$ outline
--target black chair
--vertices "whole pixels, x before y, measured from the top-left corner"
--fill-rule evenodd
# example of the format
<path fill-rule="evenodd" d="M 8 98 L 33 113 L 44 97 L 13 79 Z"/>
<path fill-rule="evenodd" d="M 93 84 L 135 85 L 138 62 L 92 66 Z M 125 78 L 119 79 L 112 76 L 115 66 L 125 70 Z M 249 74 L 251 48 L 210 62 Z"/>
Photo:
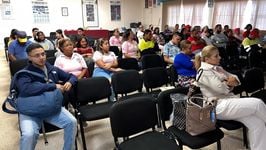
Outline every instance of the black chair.
<path fill-rule="evenodd" d="M 168 70 L 169 72 L 169 74 L 171 86 L 173 86 L 177 87 L 178 85 L 178 75 L 174 66 L 175 65 L 171 65 Z"/>
<path fill-rule="evenodd" d="M 8 47 L 9 37 L 5 37 L 4 39 L 4 43 L 5 55 L 7 62 L 9 60 L 8 53 Z"/>
<path fill-rule="evenodd" d="M 155 50 L 152 48 L 147 48 L 149 49 L 145 49 L 141 51 L 140 52 L 141 57 L 147 55 L 151 55 L 156 54 Z"/>
<path fill-rule="evenodd" d="M 217 150 L 221 150 L 221 145 L 220 140 L 223 138 L 224 134 L 218 127 L 216 130 L 205 133 L 200 135 L 194 136 L 190 135 L 189 133 L 184 130 L 180 130 L 174 126 L 170 126 L 169 128 L 166 127 L 165 122 L 169 120 L 170 120 L 170 114 L 172 113 L 173 109 L 172 101 L 170 97 L 171 92 L 172 93 L 178 93 L 187 94 L 188 90 L 188 88 L 184 88 L 180 87 L 181 88 L 177 88 L 164 91 L 159 94 L 158 99 L 158 104 L 159 108 L 160 116 L 164 130 L 166 130 L 166 132 L 169 132 L 174 135 L 177 140 L 179 144 L 179 148 L 182 150 L 183 149 L 183 145 L 185 145 L 191 148 L 192 149 L 199 149 L 199 148 L 207 146 L 216 142 L 217 142 Z"/>
<path fill-rule="evenodd" d="M 19 59 L 21 60 L 10 61 L 9 64 L 11 76 L 14 76 L 15 73 L 27 66 L 28 62 L 28 59 Z"/>
<path fill-rule="evenodd" d="M 46 59 L 47 61 L 48 62 L 52 65 L 54 65 L 56 58 L 54 55 L 53 57 L 49 57 Z"/>
<path fill-rule="evenodd" d="M 157 113 L 156 106 L 152 97 L 135 97 L 124 101 L 120 101 L 113 105 L 110 112 L 110 120 L 112 132 L 114 139 L 116 149 L 123 150 L 164 150 L 162 149 L 169 150 L 177 150 L 178 146 L 174 139 L 170 139 L 166 136 L 159 132 L 155 130 L 155 126 L 157 123 Z M 124 142 L 119 142 L 118 138 L 124 138 Z M 138 133 L 140 133 L 139 135 L 132 137 L 131 136 Z M 148 129 L 152 129 L 152 131 L 147 131 Z"/>
<path fill-rule="evenodd" d="M 220 120 L 218 118 L 216 123 L 217 127 L 221 127 L 229 131 L 234 130 L 240 129 L 242 128 L 243 132 L 242 130 L 243 134 L 243 144 L 248 150 L 249 146 L 247 136 L 247 127 L 246 129 L 245 125 L 238 121 L 232 120 Z"/>
<path fill-rule="evenodd" d="M 149 92 L 153 91 L 154 88 L 156 88 L 160 87 L 164 85 L 167 85 L 168 81 L 168 76 L 166 71 L 165 68 L 161 67 L 157 67 L 155 68 L 150 68 L 143 70 L 143 79 L 144 85 L 146 89 L 147 92 Z"/>
<path fill-rule="evenodd" d="M 45 50 L 46 56 L 46 58 L 53 57 L 55 57 L 55 52 L 56 54 L 57 50 Z"/>
<path fill-rule="evenodd" d="M 264 89 L 265 83 L 264 79 L 264 75 L 263 71 L 259 68 L 253 68 L 246 70 L 246 71 L 244 75 L 245 89 L 247 96 L 249 96 L 258 98 L 262 99 L 266 104 L 266 90 Z M 252 94 L 249 94 L 250 93 Z"/>
<path fill-rule="evenodd" d="M 249 68 L 257 67 L 262 68 L 263 68 L 263 63 L 262 59 L 263 60 L 261 56 L 261 52 L 258 50 L 254 48 L 251 48 L 251 49 L 248 54 L 248 60 Z"/>
<path fill-rule="evenodd" d="M 149 54 L 151 55 L 146 55 L 142 56 L 140 62 L 141 60 L 141 67 L 143 70 L 149 68 L 160 67 L 164 67 L 164 63 L 161 56 L 160 56 L 156 54 Z"/>
<path fill-rule="evenodd" d="M 81 138 L 82 138 L 83 148 L 85 150 L 87 149 L 86 144 L 84 132 L 83 123 L 85 121 L 91 121 L 105 118 L 109 117 L 109 111 L 111 107 L 113 104 L 113 102 L 107 101 L 99 103 L 95 103 L 105 98 L 108 98 L 111 94 L 111 92 L 110 83 L 108 79 L 104 77 L 92 77 L 94 78 L 80 79 L 78 82 L 76 92 L 76 102 L 77 102 L 75 111 L 76 117 L 78 117 L 79 122 L 80 126 Z M 88 104 L 86 106 L 86 103 L 90 103 Z"/>
<path fill-rule="evenodd" d="M 109 50 L 115 53 L 115 54 L 118 58 L 122 58 L 122 53 L 117 46 L 110 46 Z"/>
<path fill-rule="evenodd" d="M 128 95 L 127 94 L 138 90 L 139 91 L 141 92 L 142 91 L 143 81 L 141 76 L 138 71 L 134 70 L 127 70 L 123 71 L 117 72 L 112 75 L 112 77 L 111 81 L 114 93 L 115 93 L 116 99 L 118 99 L 117 96 L 119 94 L 123 95 L 122 96 L 119 100 L 125 99 L 124 95 L 125 96 L 128 97 Z M 132 95 L 131 96 L 143 95 L 141 94 L 143 93 L 137 93 Z"/>
<path fill-rule="evenodd" d="M 122 58 L 124 59 L 120 59 L 116 60 L 118 61 L 118 67 L 126 70 L 132 69 L 137 70 L 139 71 L 140 69 L 140 67 L 139 67 L 137 59 L 133 58 Z"/>

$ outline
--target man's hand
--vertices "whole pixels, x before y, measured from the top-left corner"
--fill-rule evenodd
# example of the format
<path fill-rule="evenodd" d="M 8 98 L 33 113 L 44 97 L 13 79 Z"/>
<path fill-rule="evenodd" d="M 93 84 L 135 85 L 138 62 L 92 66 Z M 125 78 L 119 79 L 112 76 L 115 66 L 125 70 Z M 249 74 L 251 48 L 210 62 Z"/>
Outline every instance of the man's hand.
<path fill-rule="evenodd" d="M 56 88 L 60 90 L 61 92 L 65 92 L 64 91 L 63 85 L 59 84 L 56 84 Z"/>

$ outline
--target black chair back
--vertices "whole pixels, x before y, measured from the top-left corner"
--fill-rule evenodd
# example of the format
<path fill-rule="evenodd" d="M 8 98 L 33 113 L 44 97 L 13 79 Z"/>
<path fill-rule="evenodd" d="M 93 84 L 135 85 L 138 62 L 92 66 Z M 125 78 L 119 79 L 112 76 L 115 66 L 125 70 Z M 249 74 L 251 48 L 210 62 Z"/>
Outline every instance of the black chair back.
<path fill-rule="evenodd" d="M 143 83 L 141 76 L 138 72 L 139 71 L 133 70 L 127 70 L 119 72 L 113 74 L 112 77 L 111 82 L 112 80 L 112 86 L 115 93 L 116 94 L 124 94 L 136 91 L 137 90 L 141 91 Z"/>
<path fill-rule="evenodd" d="M 166 121 L 170 120 L 170 114 L 171 114 L 173 110 L 173 106 L 172 101 L 170 97 L 170 94 L 174 93 L 187 94 L 188 92 L 188 88 L 186 87 L 181 87 L 177 88 L 163 91 L 158 95 L 158 104 L 160 115 L 161 121 L 162 119 L 164 129 L 166 129 L 165 122 Z"/>
<path fill-rule="evenodd" d="M 113 135 L 115 138 L 120 137 L 127 137 L 136 133 L 147 130 L 147 129 L 152 128 L 157 124 L 157 113 L 156 106 L 152 97 L 136 97 L 123 101 L 118 101 L 120 102 L 114 104 L 111 109 L 110 112 L 110 117 L 111 127 Z"/>
<path fill-rule="evenodd" d="M 133 58 L 126 58 L 122 59 L 118 59 L 118 67 L 126 70 L 131 69 L 138 70 L 139 72 L 140 68 L 141 67 L 139 67 L 137 59 Z"/>
<path fill-rule="evenodd" d="M 11 76 L 14 76 L 15 73 L 22 69 L 26 67 L 28 63 L 28 59 L 19 59 L 21 60 L 10 61 L 9 64 Z"/>
<path fill-rule="evenodd" d="M 145 55 L 141 57 L 141 65 L 143 70 L 149 68 L 160 67 L 164 67 L 164 63 L 163 62 L 162 57 L 156 54 L 152 54 L 148 55 Z"/>
<path fill-rule="evenodd" d="M 55 57 L 55 52 L 56 54 L 57 50 L 45 50 L 46 56 L 46 58 L 53 57 Z"/>
<path fill-rule="evenodd" d="M 111 94 L 110 83 L 108 79 L 104 77 L 94 77 L 92 78 L 81 79 L 78 81 L 77 88 L 77 101 L 78 103 L 91 102 L 95 102 L 104 98 L 106 98 L 110 96 Z"/>
<path fill-rule="evenodd" d="M 115 53 L 116 56 L 118 56 L 118 58 L 122 58 L 122 52 L 120 52 L 119 48 L 116 46 L 110 46 L 109 50 Z"/>
<path fill-rule="evenodd" d="M 54 65 L 56 59 L 55 55 L 54 57 L 49 57 L 46 59 L 47 61 L 48 62 L 52 65 Z"/>
<path fill-rule="evenodd" d="M 165 68 L 161 67 L 157 67 L 155 68 L 150 68 L 143 70 L 143 79 L 144 85 L 147 91 L 148 92 L 154 88 L 157 88 L 163 86 L 165 83 L 165 86 L 168 82 L 168 76 L 166 71 Z"/>
<path fill-rule="evenodd" d="M 4 40 L 4 46 L 5 50 L 8 50 L 8 47 L 9 37 L 5 37 Z"/>
<path fill-rule="evenodd" d="M 251 93 L 261 89 L 264 89 L 264 75 L 262 70 L 258 68 L 253 68 L 246 70 L 244 77 L 244 81 L 246 85 L 245 87 L 245 91 L 249 93 Z"/>

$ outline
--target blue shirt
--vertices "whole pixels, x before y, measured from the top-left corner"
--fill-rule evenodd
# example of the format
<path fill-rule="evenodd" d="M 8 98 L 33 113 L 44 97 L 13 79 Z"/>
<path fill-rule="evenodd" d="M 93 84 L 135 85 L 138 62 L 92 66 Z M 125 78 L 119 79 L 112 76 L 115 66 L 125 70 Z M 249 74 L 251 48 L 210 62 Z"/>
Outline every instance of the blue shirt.
<path fill-rule="evenodd" d="M 176 69 L 177 74 L 182 76 L 195 77 L 196 75 L 196 68 L 195 70 L 194 65 L 192 61 L 191 62 L 192 58 L 191 57 L 183 53 L 178 53 L 180 54 L 177 54 L 174 60 L 174 66 Z"/>
<path fill-rule="evenodd" d="M 18 41 L 19 40 L 15 40 L 11 42 L 8 48 L 8 53 L 14 55 L 16 59 L 27 59 L 28 57 L 26 50 L 27 46 L 31 44 L 32 42 L 28 40 L 25 44 L 21 45 Z"/>
<path fill-rule="evenodd" d="M 170 57 L 168 58 L 174 61 L 175 56 L 180 53 L 180 47 L 179 49 L 178 45 L 173 44 L 172 41 L 169 41 L 168 43 L 164 45 L 163 55 L 166 56 Z"/>

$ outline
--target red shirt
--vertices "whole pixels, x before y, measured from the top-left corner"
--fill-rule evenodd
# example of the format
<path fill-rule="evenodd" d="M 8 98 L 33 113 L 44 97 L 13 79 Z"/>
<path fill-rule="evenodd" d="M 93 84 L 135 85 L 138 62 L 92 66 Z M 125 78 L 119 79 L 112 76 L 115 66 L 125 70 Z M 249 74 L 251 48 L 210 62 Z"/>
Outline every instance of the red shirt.
<path fill-rule="evenodd" d="M 191 47 L 191 51 L 193 52 L 199 49 L 203 49 L 205 45 L 204 43 L 199 43 L 201 44 L 192 44 Z M 197 41 L 195 42 L 199 41 L 199 39 L 194 37 L 190 37 L 192 36 L 188 37 L 188 39 L 187 40 L 191 42 L 193 41 Z"/>

